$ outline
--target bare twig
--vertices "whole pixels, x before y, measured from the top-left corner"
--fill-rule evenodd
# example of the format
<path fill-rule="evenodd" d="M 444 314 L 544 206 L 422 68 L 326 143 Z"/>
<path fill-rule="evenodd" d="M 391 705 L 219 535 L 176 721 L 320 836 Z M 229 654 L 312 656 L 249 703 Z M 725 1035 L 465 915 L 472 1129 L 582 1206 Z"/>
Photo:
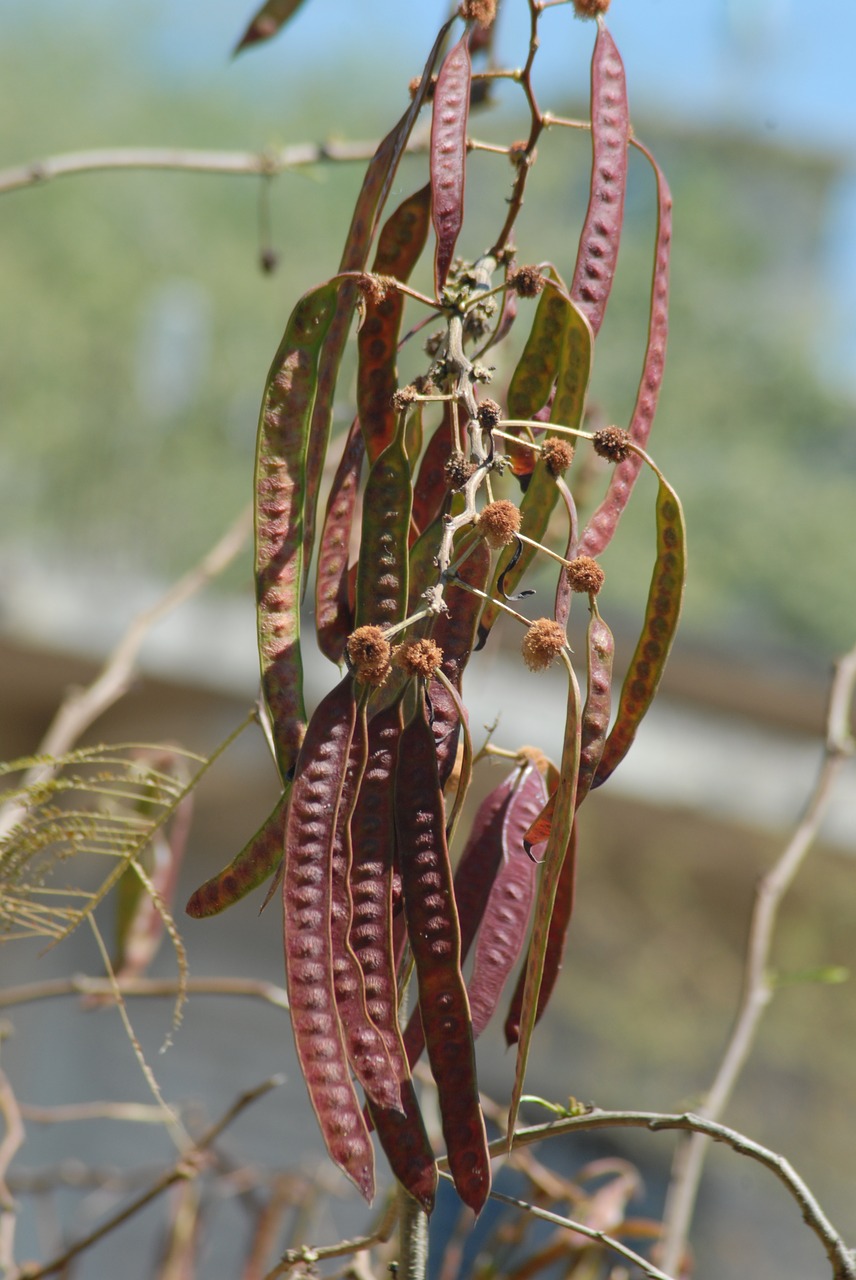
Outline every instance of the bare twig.
<path fill-rule="evenodd" d="M 741 1133 L 705 1117 L 693 1113 L 669 1114 L 635 1111 L 605 1111 L 593 1109 L 586 1113 L 519 1130 L 514 1135 L 514 1148 L 542 1141 L 549 1137 L 601 1128 L 620 1127 L 644 1128 L 650 1131 L 674 1130 L 700 1134 L 729 1146 L 737 1153 L 757 1161 L 773 1173 L 783 1184 L 799 1206 L 805 1223 L 819 1239 L 831 1263 L 835 1280 L 856 1280 L 856 1255 L 849 1249 L 824 1213 L 815 1197 L 787 1159 L 751 1140 Z M 489 1149 L 492 1156 L 506 1154 L 508 1150 L 507 1140 L 502 1138 L 490 1143 Z"/>
<path fill-rule="evenodd" d="M 105 998 L 114 997 L 114 988 L 108 979 L 77 975 L 69 978 L 52 979 L 0 990 L 0 1008 L 71 995 Z M 269 982 L 229 977 L 188 978 L 184 988 L 188 994 L 201 995 L 246 997 L 258 999 L 284 1010 L 289 1009 L 286 991 Z M 180 989 L 180 979 L 117 978 L 116 984 L 123 997 L 175 997 Z"/>
<path fill-rule="evenodd" d="M 92 684 L 85 688 L 70 691 L 60 706 L 39 746 L 37 754 L 56 757 L 68 751 L 91 724 L 125 694 L 132 680 L 139 651 L 150 629 L 167 614 L 194 596 L 224 570 L 241 550 L 252 528 L 251 510 L 247 508 L 199 563 L 174 584 L 151 606 L 136 617 Z M 0 813 L 0 839 L 26 815 L 26 805 L 19 803 L 10 803 Z M 56 774 L 56 768 L 49 763 L 42 763 L 27 772 L 22 786 L 28 787 L 48 780 Z"/>
<path fill-rule="evenodd" d="M 64 153 L 0 171 L 0 193 L 42 184 L 59 177 L 90 172 L 110 170 L 159 170 L 247 176 L 274 176 L 292 169 L 332 162 L 364 162 L 372 158 L 378 142 L 330 142 L 324 143 L 299 143 L 282 148 L 259 151 L 229 151 L 158 147 L 119 147 Z M 408 153 L 425 151 L 426 139 L 413 138 L 407 148 Z"/>
<path fill-rule="evenodd" d="M 25 1133 L 20 1109 L 13 1090 L 5 1074 L 0 1069 L 0 1113 L 4 1126 L 4 1131 L 0 1146 L 0 1271 L 11 1278 L 15 1275 L 14 1252 L 14 1238 L 16 1223 L 16 1208 L 6 1182 L 6 1174 L 12 1160 L 24 1141 Z"/>
<path fill-rule="evenodd" d="M 388 1205 L 382 1215 L 376 1229 L 371 1234 L 341 1241 L 334 1245 L 312 1248 L 307 1246 L 288 1251 L 274 1268 L 268 1273 L 264 1280 L 276 1280 L 298 1266 L 311 1266 L 320 1261 L 359 1253 L 375 1244 L 386 1242 L 390 1237 L 398 1216 L 398 1208 L 394 1199 Z"/>
<path fill-rule="evenodd" d="M 37 1280 L 62 1270 L 73 1259 L 127 1221 L 171 1187 L 183 1181 L 196 1178 L 204 1166 L 206 1153 L 229 1124 L 246 1108 L 272 1089 L 283 1083 L 283 1076 L 274 1076 L 239 1096 L 216 1123 L 210 1127 L 185 1156 L 158 1178 L 149 1188 L 91 1232 L 75 1241 L 59 1255 L 43 1265 L 26 1265 L 20 1269 L 17 1280 Z"/>
<path fill-rule="evenodd" d="M 602 1231 L 529 1203 L 521 1199 L 494 1190 L 490 1191 L 490 1198 L 519 1208 L 542 1220 L 574 1231 L 612 1250 L 635 1265 L 652 1280 L 673 1280 L 670 1276 L 655 1266 L 642 1256 L 619 1241 Z"/>
<path fill-rule="evenodd" d="M 827 709 L 825 754 L 815 786 L 793 835 L 776 863 L 758 884 L 749 929 L 741 1000 L 725 1052 L 699 1114 L 716 1121 L 722 1116 L 751 1049 L 761 1019 L 773 995 L 776 984 L 768 971 L 778 909 L 818 834 L 834 786 L 844 761 L 855 751 L 850 725 L 850 712 L 856 681 L 856 647 L 836 662 Z M 667 1270 L 675 1270 L 685 1248 L 709 1142 L 698 1131 L 679 1144 L 675 1156 L 666 1207 L 663 1264 Z"/>

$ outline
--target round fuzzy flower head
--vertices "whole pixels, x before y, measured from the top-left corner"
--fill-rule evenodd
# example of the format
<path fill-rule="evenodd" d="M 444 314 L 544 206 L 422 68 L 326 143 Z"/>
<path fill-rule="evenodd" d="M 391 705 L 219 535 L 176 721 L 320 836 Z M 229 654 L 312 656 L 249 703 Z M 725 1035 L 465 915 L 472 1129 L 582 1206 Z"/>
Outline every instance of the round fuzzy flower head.
<path fill-rule="evenodd" d="M 596 18 L 600 15 L 605 14 L 609 8 L 610 0 L 573 0 L 576 16 L 583 19 L 590 18 Z"/>
<path fill-rule="evenodd" d="M 513 502 L 503 499 L 488 504 L 482 511 L 476 523 L 476 529 L 485 540 L 490 548 L 496 550 L 511 543 L 520 529 L 521 519 L 520 511 Z"/>
<path fill-rule="evenodd" d="M 497 425 L 501 419 L 502 415 L 501 407 L 497 402 L 489 398 L 485 398 L 478 405 L 477 415 L 480 426 L 485 430 L 489 430 Z"/>
<path fill-rule="evenodd" d="M 397 646 L 393 654 L 393 663 L 410 675 L 427 679 L 434 675 L 442 663 L 443 651 L 433 640 L 423 638 Z"/>
<path fill-rule="evenodd" d="M 622 462 L 630 453 L 629 445 L 630 437 L 626 430 L 613 426 L 608 426 L 594 433 L 593 446 L 596 453 L 609 461 L 616 463 Z"/>
<path fill-rule="evenodd" d="M 462 453 L 455 451 L 449 456 L 444 465 L 444 474 L 453 489 L 461 489 L 476 470 L 476 464 L 468 461 Z"/>
<path fill-rule="evenodd" d="M 522 654 L 527 667 L 533 671 L 546 670 L 552 663 L 565 646 L 566 639 L 563 627 L 553 619 L 543 617 L 533 622 L 529 627 L 522 643 Z"/>
<path fill-rule="evenodd" d="M 389 674 L 391 650 L 382 630 L 379 626 L 366 625 L 355 630 L 348 638 L 346 645 L 347 657 L 357 679 L 366 684 L 377 686 L 382 685 Z"/>
<path fill-rule="evenodd" d="M 478 22 L 482 27 L 489 27 L 495 19 L 497 4 L 497 0 L 462 0 L 459 11 L 461 18 Z"/>
<path fill-rule="evenodd" d="M 542 445 L 541 454 L 547 468 L 554 477 L 562 475 L 570 466 L 574 456 L 574 447 L 567 441 L 559 437 L 548 437 Z"/>
<path fill-rule="evenodd" d="M 592 557 L 583 555 L 577 557 L 567 565 L 566 572 L 571 589 L 575 592 L 596 595 L 600 590 L 603 584 L 605 576 L 603 569 Z"/>
<path fill-rule="evenodd" d="M 545 277 L 538 267 L 534 265 L 524 265 L 512 272 L 508 278 L 508 284 L 520 297 L 531 298 L 535 297 L 543 290 L 545 283 Z"/>

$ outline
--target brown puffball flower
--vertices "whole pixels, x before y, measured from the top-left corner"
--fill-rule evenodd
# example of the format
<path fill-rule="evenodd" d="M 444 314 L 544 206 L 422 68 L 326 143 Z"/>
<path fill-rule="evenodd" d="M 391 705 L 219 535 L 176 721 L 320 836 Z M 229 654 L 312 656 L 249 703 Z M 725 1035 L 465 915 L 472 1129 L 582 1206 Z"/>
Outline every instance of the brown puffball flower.
<path fill-rule="evenodd" d="M 543 290 L 546 280 L 545 276 L 536 265 L 524 265 L 509 274 L 507 282 L 509 287 L 513 289 L 519 296 L 527 298 L 534 298 Z"/>
<path fill-rule="evenodd" d="M 476 529 L 491 549 L 495 550 L 510 544 L 519 530 L 521 523 L 521 512 L 510 500 L 501 499 L 488 504 L 482 511 L 476 523 Z"/>
<path fill-rule="evenodd" d="M 593 446 L 597 454 L 612 462 L 620 463 L 630 454 L 630 434 L 625 430 L 612 425 L 595 432 L 593 439 Z"/>
<path fill-rule="evenodd" d="M 424 638 L 411 641 L 396 647 L 393 653 L 393 663 L 411 676 L 417 676 L 427 679 L 434 675 L 442 663 L 443 651 L 433 640 Z"/>
<path fill-rule="evenodd" d="M 409 405 L 413 403 L 417 400 L 419 393 L 416 387 L 411 384 L 409 384 L 404 387 L 397 389 L 393 395 L 392 400 L 393 407 L 397 412 L 401 412 Z"/>
<path fill-rule="evenodd" d="M 610 0 L 573 0 L 576 16 L 583 19 L 594 18 L 606 13 L 609 7 Z"/>
<path fill-rule="evenodd" d="M 574 592 L 595 595 L 601 590 L 605 577 L 604 572 L 600 565 L 590 556 L 583 555 L 577 557 L 566 566 L 566 573 L 570 587 Z"/>
<path fill-rule="evenodd" d="M 358 290 L 367 303 L 375 306 L 383 300 L 389 291 L 390 283 L 388 279 L 381 276 L 369 273 L 361 273 L 356 281 Z"/>
<path fill-rule="evenodd" d="M 477 415 L 480 426 L 485 430 L 490 430 L 498 424 L 502 417 L 501 406 L 495 401 L 489 398 L 485 398 L 478 404 Z"/>
<path fill-rule="evenodd" d="M 574 447 L 565 439 L 558 437 L 548 437 L 542 445 L 541 454 L 547 468 L 554 477 L 562 475 L 570 466 L 574 456 Z"/>
<path fill-rule="evenodd" d="M 456 451 L 449 456 L 444 465 L 444 474 L 451 487 L 456 490 L 463 487 L 476 470 L 476 464 L 467 460 L 462 452 Z"/>
<path fill-rule="evenodd" d="M 459 10 L 459 14 L 463 19 L 477 22 L 484 27 L 489 27 L 495 19 L 497 4 L 497 0 L 462 0 Z"/>
<path fill-rule="evenodd" d="M 389 675 L 391 649 L 382 629 L 377 626 L 367 625 L 356 629 L 348 638 L 346 643 L 347 657 L 357 679 L 363 683 L 375 686 L 381 686 Z"/>
<path fill-rule="evenodd" d="M 522 643 L 522 655 L 527 666 L 533 671 L 546 670 L 565 647 L 566 639 L 563 627 L 553 619 L 542 618 L 533 622 L 528 629 Z"/>

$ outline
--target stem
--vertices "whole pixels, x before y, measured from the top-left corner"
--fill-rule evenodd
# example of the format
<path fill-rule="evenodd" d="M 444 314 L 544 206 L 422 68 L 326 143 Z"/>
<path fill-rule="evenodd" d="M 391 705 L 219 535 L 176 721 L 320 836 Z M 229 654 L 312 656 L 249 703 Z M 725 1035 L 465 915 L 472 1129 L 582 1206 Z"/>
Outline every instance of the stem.
<path fill-rule="evenodd" d="M 428 1218 L 426 1212 L 400 1184 L 397 1188 L 397 1199 L 399 1211 L 399 1262 L 398 1275 L 401 1280 L 425 1280 L 427 1273 L 428 1251 Z"/>

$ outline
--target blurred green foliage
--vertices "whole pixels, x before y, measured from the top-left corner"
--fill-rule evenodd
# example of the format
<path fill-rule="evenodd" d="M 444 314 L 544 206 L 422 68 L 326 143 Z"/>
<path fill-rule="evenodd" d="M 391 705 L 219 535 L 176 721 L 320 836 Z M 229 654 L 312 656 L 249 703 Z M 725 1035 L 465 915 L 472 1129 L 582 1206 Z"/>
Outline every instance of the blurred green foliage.
<path fill-rule="evenodd" d="M 60 568 L 80 558 L 167 576 L 184 569 L 202 554 L 250 496 L 257 404 L 265 373 L 291 305 L 301 292 L 336 268 L 362 166 L 330 166 L 283 175 L 269 183 L 272 234 L 280 269 L 269 277 L 258 270 L 261 179 L 147 172 L 82 175 L 0 197 L 0 537 L 8 554 L 48 558 Z M 680 492 L 687 508 L 691 560 L 685 626 L 708 635 L 794 643 L 823 656 L 852 641 L 856 542 L 852 537 L 854 439 L 851 407 L 823 388 L 813 368 L 815 331 L 825 303 L 817 282 L 824 208 L 837 172 L 831 159 L 637 120 L 636 131 L 652 145 L 672 184 L 675 200 L 672 324 L 667 375 L 651 450 Z M 379 108 L 349 99 L 347 67 L 324 69 L 324 83 L 339 87 L 319 124 L 317 67 L 290 74 L 289 113 L 237 93 L 228 99 L 149 77 L 124 54 L 88 28 L 84 39 L 55 34 L 40 37 L 36 67 L 21 52 L 36 46 L 24 23 L 0 53 L 6 108 L 0 115 L 0 166 L 89 146 L 158 144 L 251 149 L 324 137 L 324 121 L 338 118 L 343 136 L 365 138 L 398 115 L 403 94 Z M 632 406 L 644 345 L 653 234 L 653 180 L 635 154 L 617 283 L 597 351 L 593 396 L 605 420 L 624 423 Z M 571 273 L 589 178 L 586 134 L 556 130 L 544 139 L 517 236 L 521 261 L 552 259 L 566 276 Z M 636 608 L 647 590 L 653 499 L 642 489 L 606 562 L 612 604 Z M 475 256 L 493 237 L 511 173 L 503 157 L 475 154 L 468 175 L 469 219 L 459 248 Z M 498 114 L 473 114 L 471 133 L 506 143 L 524 129 L 503 89 Z M 405 193 L 425 181 L 422 161 L 405 161 L 396 190 Z M 495 357 L 504 377 L 524 337 L 529 304 L 523 303 L 516 342 Z M 352 413 L 352 379 L 346 366 L 337 416 L 343 425 Z M 232 586 L 249 581 L 245 564 L 233 572 Z"/>

